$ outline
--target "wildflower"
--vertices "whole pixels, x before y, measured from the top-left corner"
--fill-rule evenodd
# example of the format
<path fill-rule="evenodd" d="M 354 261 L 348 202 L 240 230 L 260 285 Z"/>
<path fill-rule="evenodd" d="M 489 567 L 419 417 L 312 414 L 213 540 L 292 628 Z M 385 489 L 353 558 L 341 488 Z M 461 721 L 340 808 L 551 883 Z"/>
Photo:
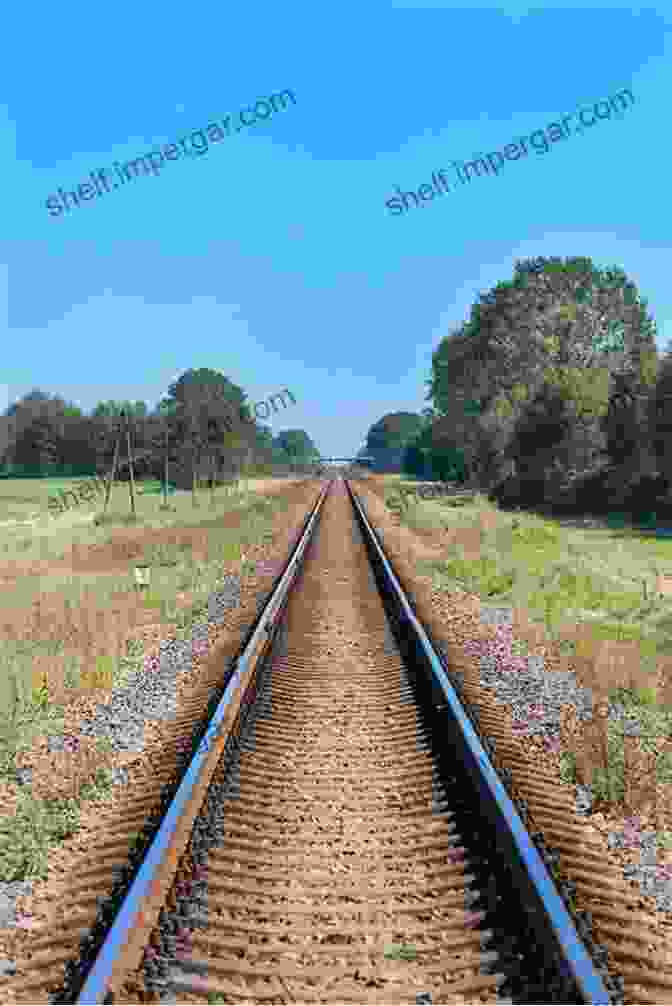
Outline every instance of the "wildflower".
<path fill-rule="evenodd" d="M 550 737 L 546 736 L 544 739 L 544 743 L 548 751 L 554 754 L 559 754 L 561 751 L 561 743 L 559 738 L 555 737 Z"/>

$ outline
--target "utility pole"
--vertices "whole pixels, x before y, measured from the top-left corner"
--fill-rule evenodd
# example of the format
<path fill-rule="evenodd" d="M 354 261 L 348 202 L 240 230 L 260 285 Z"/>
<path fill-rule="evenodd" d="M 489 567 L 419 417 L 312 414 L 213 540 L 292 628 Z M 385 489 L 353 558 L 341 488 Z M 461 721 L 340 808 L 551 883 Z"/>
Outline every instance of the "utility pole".
<path fill-rule="evenodd" d="M 106 514 L 109 502 L 112 484 L 114 480 L 118 459 L 120 438 L 120 434 L 118 430 L 115 442 L 115 446 L 112 467 L 111 474 L 107 484 L 105 501 L 103 514 Z"/>
<path fill-rule="evenodd" d="M 211 453 L 211 464 L 210 468 L 211 474 L 210 482 L 211 496 L 211 505 L 214 505 L 215 499 L 216 471 L 216 455 L 214 449 Z"/>
<path fill-rule="evenodd" d="M 134 481 L 133 462 L 129 422 L 125 413 L 122 409 L 121 414 L 122 423 L 125 427 L 126 433 L 129 470 L 129 487 L 132 513 L 134 518 L 136 517 L 135 500 Z"/>
<path fill-rule="evenodd" d="M 168 492 L 168 431 L 167 426 L 164 429 L 164 478 L 163 487 L 164 507 L 167 508 L 168 504 L 167 496 Z"/>

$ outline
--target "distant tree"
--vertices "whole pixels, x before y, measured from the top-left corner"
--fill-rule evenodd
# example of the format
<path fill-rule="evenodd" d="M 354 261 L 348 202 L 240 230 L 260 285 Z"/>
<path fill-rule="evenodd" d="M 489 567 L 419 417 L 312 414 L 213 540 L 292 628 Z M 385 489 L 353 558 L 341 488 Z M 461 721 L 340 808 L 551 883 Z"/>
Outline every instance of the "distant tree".
<path fill-rule="evenodd" d="M 28 393 L 21 399 L 11 404 L 5 411 L 5 416 L 13 416 L 22 411 L 34 409 L 33 414 L 37 412 L 41 404 L 49 402 L 51 397 L 50 395 L 38 389 L 34 389 Z"/>
<path fill-rule="evenodd" d="M 52 423 L 46 418 L 35 418 L 21 433 L 14 445 L 14 464 L 22 466 L 25 471 L 29 470 L 36 472 L 57 464 L 59 455 L 59 442 Z"/>
<path fill-rule="evenodd" d="M 182 406 L 188 401 L 192 403 L 196 400 L 207 401 L 211 403 L 217 401 L 228 404 L 231 410 L 230 415 L 248 422 L 251 418 L 244 391 L 219 372 L 206 368 L 201 368 L 197 370 L 191 369 L 182 374 L 177 380 L 170 385 L 167 398 L 159 404 L 164 410 Z"/>
<path fill-rule="evenodd" d="M 225 453 L 229 466 L 240 464 L 243 457 L 249 455 L 251 443 L 255 441 L 254 425 L 243 391 L 222 374 L 208 368 L 186 370 L 169 388 L 168 396 L 160 401 L 156 410 L 157 415 L 172 418 L 174 435 L 182 445 L 183 456 L 180 468 L 184 469 L 188 455 L 194 499 L 196 484 L 202 468 L 211 474 L 214 465 L 221 465 Z M 252 430 L 245 428 L 249 424 Z"/>
<path fill-rule="evenodd" d="M 87 420 L 79 407 L 57 395 L 49 395 L 37 388 L 7 408 L 0 425 L 1 450 L 3 463 L 19 466 L 27 473 L 37 474 L 42 471 L 46 474 L 68 465 L 74 468 L 89 468 L 92 463 L 92 452 Z"/>
<path fill-rule="evenodd" d="M 99 402 L 91 413 L 92 417 L 103 417 L 118 418 L 122 411 L 131 419 L 135 417 L 145 417 L 148 413 L 146 402 L 138 400 L 137 402 L 109 400 L 104 402 Z"/>
<path fill-rule="evenodd" d="M 381 449 L 402 448 L 412 441 L 422 430 L 424 425 L 423 418 L 414 413 L 406 412 L 388 413 L 371 426 L 367 435 L 366 444 L 367 450 L 374 451 Z"/>
<path fill-rule="evenodd" d="M 398 412 L 387 414 L 370 427 L 366 439 L 366 453 L 374 459 L 374 467 L 378 470 L 400 471 L 406 447 L 413 443 L 427 425 L 427 418 L 411 412 Z"/>
<path fill-rule="evenodd" d="M 592 471 L 611 461 L 635 472 L 653 472 L 656 463 L 646 414 L 656 367 L 655 324 L 631 281 L 619 267 L 597 269 L 589 258 L 558 258 L 517 261 L 513 280 L 497 284 L 473 305 L 469 319 L 442 340 L 433 355 L 429 394 L 439 418 L 433 423 L 435 451 L 446 438 L 458 442 L 477 480 L 490 486 L 510 474 L 512 465 L 546 491 L 549 472 L 562 481 L 563 473 Z M 543 416 L 544 403 L 549 404 L 550 414 Z"/>
<path fill-rule="evenodd" d="M 291 429 L 280 432 L 274 439 L 274 446 L 282 451 L 290 463 L 298 464 L 309 463 L 319 458 L 320 454 L 310 437 L 303 429 Z"/>

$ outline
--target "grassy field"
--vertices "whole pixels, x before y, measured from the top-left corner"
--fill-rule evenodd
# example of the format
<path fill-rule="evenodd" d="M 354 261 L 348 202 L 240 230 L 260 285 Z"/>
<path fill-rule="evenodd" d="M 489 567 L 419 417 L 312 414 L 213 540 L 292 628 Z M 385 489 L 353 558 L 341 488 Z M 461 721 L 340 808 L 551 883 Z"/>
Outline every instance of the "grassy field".
<path fill-rule="evenodd" d="M 69 799 L 36 799 L 25 785 L 17 792 L 17 758 L 45 735 L 64 735 L 66 705 L 121 684 L 146 658 L 141 629 L 160 623 L 160 638 L 189 636 L 193 622 L 207 618 L 207 600 L 225 575 L 248 576 L 257 565 L 244 555 L 273 543 L 272 519 L 288 507 L 281 498 L 240 487 L 236 492 L 202 490 L 197 494 L 198 506 L 194 508 L 191 493 L 178 491 L 169 497 L 170 509 L 161 509 L 162 495 L 137 494 L 137 521 L 128 523 L 129 497 L 127 484 L 114 485 L 106 522 L 95 523 L 103 502 L 83 503 L 56 517 L 47 510 L 48 496 L 69 480 L 0 480 L 0 770 L 0 801 L 10 807 L 18 796 L 13 813 L 0 819 L 0 880 L 18 879 L 42 870 L 48 845 L 69 835 L 76 826 L 80 800 L 109 792 L 109 778 L 101 771 Z M 140 589 L 134 572 L 145 565 L 149 586 Z M 259 490 L 270 485 L 259 480 Z M 276 479 L 275 485 L 292 485 Z"/>
<path fill-rule="evenodd" d="M 657 781 L 672 783 L 672 755 L 662 747 L 672 736 L 672 690 L 661 670 L 672 656 L 672 593 L 664 578 L 672 575 L 672 539 L 657 539 L 654 532 L 623 526 L 573 526 L 582 522 L 549 520 L 533 514 L 503 512 L 477 492 L 465 499 L 407 497 L 406 505 L 400 504 L 396 486 L 414 483 L 393 477 L 386 479 L 385 500 L 409 529 L 432 536 L 440 531 L 442 559 L 418 562 L 418 572 L 432 577 L 435 587 L 446 592 L 460 590 L 478 594 L 485 605 L 524 609 L 531 621 L 544 626 L 546 637 L 556 641 L 562 653 L 589 662 L 586 676 L 599 697 L 623 703 L 629 719 L 639 723 L 642 750 L 656 755 Z M 622 800 L 624 792 L 623 732 L 617 724 L 608 725 L 608 764 L 603 765 L 598 787 L 599 795 L 609 802 Z M 568 779 L 577 777 L 575 752 L 566 749 L 563 754 Z"/>

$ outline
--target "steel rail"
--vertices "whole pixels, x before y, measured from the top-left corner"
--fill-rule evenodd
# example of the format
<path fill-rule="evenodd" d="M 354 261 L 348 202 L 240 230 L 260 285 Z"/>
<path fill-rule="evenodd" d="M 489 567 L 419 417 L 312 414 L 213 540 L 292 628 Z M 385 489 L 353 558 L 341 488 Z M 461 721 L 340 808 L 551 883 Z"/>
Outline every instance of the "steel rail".
<path fill-rule="evenodd" d="M 539 938 L 548 949 L 551 961 L 554 957 L 566 963 L 565 979 L 576 986 L 583 1003 L 605 1005 L 613 1000 L 582 941 L 550 874 L 488 755 L 445 671 L 442 660 L 408 601 L 390 563 L 383 552 L 378 535 L 369 522 L 360 501 L 346 481 L 347 488 L 359 517 L 365 540 L 369 545 L 397 612 L 431 685 L 436 699 L 434 707 L 447 715 L 446 727 L 450 730 L 456 750 L 462 750 L 464 765 L 480 793 L 482 807 L 496 828 L 503 847 L 509 854 L 511 863 L 519 878 L 521 889 L 530 899 Z"/>
<path fill-rule="evenodd" d="M 164 866 L 184 812 L 193 805 L 193 795 L 203 774 L 212 743 L 217 736 L 221 739 L 220 729 L 243 675 L 261 643 L 274 633 L 302 558 L 311 539 L 331 482 L 322 491 L 293 550 L 286 567 L 261 614 L 256 628 L 235 663 L 235 668 L 196 752 L 189 763 L 183 778 L 143 859 L 142 863 L 125 896 L 104 941 L 92 963 L 76 1000 L 77 1005 L 106 1003 L 111 981 L 119 979 L 118 960 L 127 951 L 134 929 L 146 924 L 145 913 L 155 907 L 160 867 Z M 175 869 L 178 863 L 173 856 Z"/>
<path fill-rule="evenodd" d="M 548 948 L 549 961 L 560 962 L 561 975 L 568 989 L 574 989 L 574 999 L 561 1000 L 594 1004 L 609 1004 L 612 1000 L 540 855 L 513 802 L 506 791 L 447 674 L 440 657 L 414 613 L 359 501 L 346 481 L 374 568 L 383 580 L 386 597 L 391 600 L 435 695 L 434 707 L 445 718 L 446 730 L 479 794 L 484 814 L 492 823 L 529 907 L 535 933 L 541 945 Z M 275 634 L 331 484 L 331 480 L 320 494 L 293 549 L 292 554 L 235 665 L 223 695 L 106 936 L 89 970 L 75 1003 L 95 1004 L 108 1002 L 112 983 L 120 981 L 120 959 L 126 955 L 134 929 L 147 927 L 146 909 L 154 907 L 160 891 L 158 878 L 171 851 L 173 866 L 178 867 L 172 843 L 186 809 L 193 806 L 199 782 L 206 778 L 206 766 L 214 739 L 221 741 L 226 714 L 260 645 Z"/>

